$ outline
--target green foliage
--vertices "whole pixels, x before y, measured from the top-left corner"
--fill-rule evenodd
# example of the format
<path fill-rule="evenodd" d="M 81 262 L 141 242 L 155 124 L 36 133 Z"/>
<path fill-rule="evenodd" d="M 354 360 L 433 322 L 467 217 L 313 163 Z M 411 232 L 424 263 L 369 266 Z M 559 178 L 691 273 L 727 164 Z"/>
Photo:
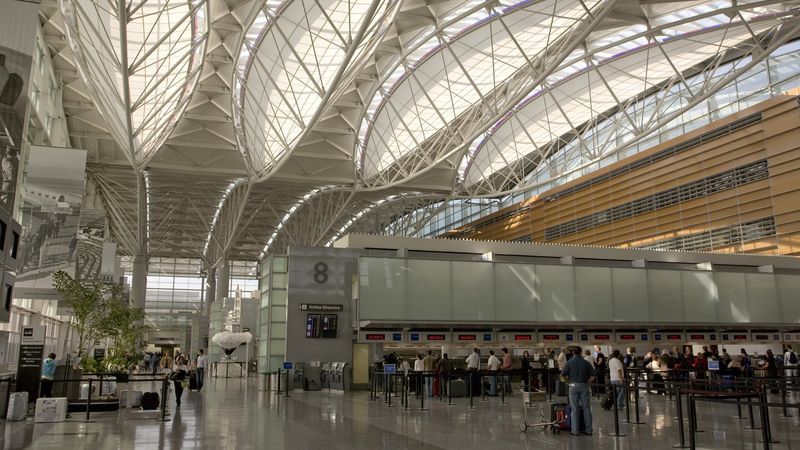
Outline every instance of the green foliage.
<path fill-rule="evenodd" d="M 109 286 L 93 282 L 79 282 L 63 271 L 58 271 L 53 275 L 54 287 L 64 297 L 66 305 L 74 309 L 73 324 L 78 332 L 79 338 L 77 355 L 84 371 L 126 372 L 137 365 L 142 358 L 139 347 L 141 337 L 149 328 L 143 325 L 144 313 L 142 309 L 132 307 L 124 296 L 121 287 L 116 285 Z M 111 338 L 111 344 L 107 351 L 106 357 L 99 363 L 89 356 L 90 348 L 97 342 L 106 338 Z"/>

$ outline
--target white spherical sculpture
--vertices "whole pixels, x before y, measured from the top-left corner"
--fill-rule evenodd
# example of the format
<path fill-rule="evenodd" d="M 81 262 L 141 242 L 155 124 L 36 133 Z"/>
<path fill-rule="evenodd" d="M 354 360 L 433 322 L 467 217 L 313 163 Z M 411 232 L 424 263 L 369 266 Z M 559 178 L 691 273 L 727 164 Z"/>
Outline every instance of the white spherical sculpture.
<path fill-rule="evenodd" d="M 252 340 L 252 335 L 248 332 L 234 333 L 225 331 L 215 334 L 212 338 L 212 342 L 220 346 L 224 350 L 226 357 L 229 357 L 235 350 L 238 346 L 248 343 Z"/>

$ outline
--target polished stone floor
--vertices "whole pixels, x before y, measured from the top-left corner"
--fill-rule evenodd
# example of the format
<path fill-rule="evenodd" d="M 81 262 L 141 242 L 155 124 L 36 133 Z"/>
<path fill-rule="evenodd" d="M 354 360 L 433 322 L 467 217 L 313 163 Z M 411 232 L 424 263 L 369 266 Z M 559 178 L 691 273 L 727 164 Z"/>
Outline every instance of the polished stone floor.
<path fill-rule="evenodd" d="M 468 399 L 454 399 L 454 405 L 437 402 L 426 402 L 427 410 L 419 411 L 419 400 L 412 402 L 407 412 L 399 406 L 387 407 L 382 400 L 370 401 L 368 392 L 341 393 L 321 392 L 292 393 L 290 398 L 258 391 L 255 383 L 232 379 L 211 380 L 202 393 L 185 392 L 182 407 L 176 409 L 173 397 L 168 401 L 169 421 L 159 422 L 155 413 L 137 411 L 131 412 L 93 414 L 90 423 L 84 423 L 85 414 L 75 414 L 64 423 L 35 425 L 31 421 L 2 423 L 3 448 L 66 449 L 171 449 L 188 448 L 211 449 L 402 449 L 535 449 L 671 449 L 678 439 L 675 403 L 662 396 L 643 396 L 640 408 L 643 425 L 620 425 L 625 437 L 612 437 L 608 434 L 613 431 L 613 413 L 602 411 L 597 403 L 593 408 L 595 425 L 593 436 L 573 437 L 565 433 L 555 435 L 537 428 L 521 433 L 519 429 L 523 411 L 519 394 L 502 403 L 500 398 L 476 399 L 474 409 L 468 409 Z M 736 406 L 701 404 L 699 410 L 698 448 L 762 449 L 761 431 L 745 429 L 750 421 L 736 419 Z M 797 417 L 783 418 L 780 409 L 772 409 L 770 419 L 776 449 L 800 448 L 800 426 Z"/>

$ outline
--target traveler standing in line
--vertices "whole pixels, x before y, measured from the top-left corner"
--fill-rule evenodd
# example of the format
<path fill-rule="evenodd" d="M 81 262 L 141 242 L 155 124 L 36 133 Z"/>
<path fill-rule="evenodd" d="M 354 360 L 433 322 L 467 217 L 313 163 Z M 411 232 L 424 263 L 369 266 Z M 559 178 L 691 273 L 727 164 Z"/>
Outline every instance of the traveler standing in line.
<path fill-rule="evenodd" d="M 797 373 L 798 359 L 797 354 L 793 351 L 792 346 L 787 344 L 784 355 L 784 364 L 788 369 L 784 369 L 784 376 L 788 378 L 793 378 L 797 377 Z"/>
<path fill-rule="evenodd" d="M 563 347 L 560 352 L 558 356 L 557 363 L 557 367 L 560 371 L 561 370 L 566 366 L 567 360 L 567 347 Z"/>
<path fill-rule="evenodd" d="M 45 398 L 51 398 L 56 367 L 56 353 L 50 353 L 43 363 L 41 375 L 41 396 Z"/>
<path fill-rule="evenodd" d="M 489 396 L 497 396 L 497 373 L 500 367 L 500 360 L 495 356 L 495 352 L 492 350 L 489 351 L 490 356 L 487 362 L 487 369 L 492 373 L 489 377 L 490 385 L 490 389 Z"/>
<path fill-rule="evenodd" d="M 595 362 L 590 349 L 586 349 L 584 353 L 584 354 L 583 358 L 588 362 L 594 366 L 594 364 Z"/>
<path fill-rule="evenodd" d="M 427 354 L 423 360 L 423 367 L 425 374 L 425 392 L 428 397 L 432 397 L 433 393 L 433 377 L 436 365 L 436 362 L 431 350 L 428 350 Z"/>
<path fill-rule="evenodd" d="M 726 368 L 731 362 L 732 361 L 732 357 L 728 353 L 726 348 L 723 348 L 721 357 L 723 363 Z"/>
<path fill-rule="evenodd" d="M 778 378 L 778 370 L 777 365 L 774 354 L 771 349 L 767 349 L 766 358 L 767 364 L 765 368 L 767 369 L 767 377 L 772 378 Z"/>
<path fill-rule="evenodd" d="M 422 375 L 424 371 L 423 353 L 418 353 L 417 358 L 414 363 L 414 371 L 416 376 L 415 391 L 418 395 L 423 395 L 422 379 Z"/>
<path fill-rule="evenodd" d="M 527 350 L 523 352 L 522 360 L 521 361 L 522 377 L 524 389 L 526 392 L 530 392 L 530 372 L 531 370 L 529 358 L 529 353 Z"/>
<path fill-rule="evenodd" d="M 502 348 L 503 356 L 502 364 L 501 368 L 504 373 L 503 376 L 503 387 L 505 394 L 512 395 L 511 378 L 512 362 L 512 358 L 507 348 Z"/>
<path fill-rule="evenodd" d="M 619 350 L 614 349 L 608 363 L 609 371 L 610 381 L 616 390 L 616 400 L 618 409 L 623 409 L 625 405 L 624 401 L 625 397 L 626 388 L 623 381 L 624 379 L 624 367 Z"/>
<path fill-rule="evenodd" d="M 187 376 L 188 370 L 185 359 L 180 355 L 176 360 L 173 370 L 169 378 L 173 381 L 174 385 L 176 401 L 177 406 L 181 406 L 181 398 L 183 391 L 183 383 Z"/>
<path fill-rule="evenodd" d="M 636 357 L 634 349 L 632 347 L 628 347 L 626 350 L 626 355 L 623 361 L 624 366 L 627 368 L 631 368 L 636 367 Z"/>
<path fill-rule="evenodd" d="M 595 345 L 595 350 L 597 353 L 595 362 L 596 380 L 597 378 L 596 387 L 596 393 L 601 394 L 605 393 L 605 378 L 607 371 L 607 361 L 605 355 L 603 354 L 599 345 Z"/>
<path fill-rule="evenodd" d="M 196 361 L 196 371 L 197 391 L 201 391 L 204 384 L 204 377 L 205 371 L 208 366 L 208 358 L 204 353 L 204 349 L 199 349 L 199 354 Z"/>
<path fill-rule="evenodd" d="M 573 351 L 575 357 L 571 358 L 561 370 L 561 376 L 566 377 L 569 383 L 569 396 L 571 408 L 571 433 L 576 436 L 582 433 L 588 435 L 592 435 L 592 417 L 590 401 L 590 392 L 589 385 L 594 382 L 595 376 L 595 369 L 585 360 L 581 356 L 581 348 L 575 347 Z M 585 428 L 582 432 L 580 429 L 580 415 L 582 414 Z"/>
<path fill-rule="evenodd" d="M 478 372 L 480 363 L 480 358 L 479 349 L 473 348 L 473 353 L 468 356 L 466 360 L 468 375 L 469 380 L 471 380 L 470 390 L 473 396 L 476 395 L 480 395 L 480 377 L 477 372 Z"/>
<path fill-rule="evenodd" d="M 452 362 L 449 358 L 447 353 L 444 353 L 441 358 L 438 362 L 439 375 L 441 380 L 440 382 L 442 395 L 445 396 L 447 395 L 448 381 L 450 377 L 450 373 L 452 369 Z"/>

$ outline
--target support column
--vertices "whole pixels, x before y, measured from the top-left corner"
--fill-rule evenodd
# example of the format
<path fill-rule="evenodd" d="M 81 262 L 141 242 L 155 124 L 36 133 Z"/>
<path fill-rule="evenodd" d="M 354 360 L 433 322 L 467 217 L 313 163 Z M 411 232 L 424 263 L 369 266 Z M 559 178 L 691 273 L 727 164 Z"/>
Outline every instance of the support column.
<path fill-rule="evenodd" d="M 206 291 L 204 309 L 204 316 L 209 317 L 212 304 L 215 302 L 216 286 L 216 268 L 213 267 L 208 269 L 206 281 Z"/>
<path fill-rule="evenodd" d="M 148 259 L 146 255 L 135 255 L 133 263 L 133 270 L 131 284 L 131 298 L 134 307 L 144 309 L 145 305 L 148 262 Z"/>
<path fill-rule="evenodd" d="M 229 265 L 227 259 L 223 259 L 219 267 L 217 267 L 216 294 L 215 301 L 221 301 L 229 296 L 229 282 L 230 270 Z"/>

